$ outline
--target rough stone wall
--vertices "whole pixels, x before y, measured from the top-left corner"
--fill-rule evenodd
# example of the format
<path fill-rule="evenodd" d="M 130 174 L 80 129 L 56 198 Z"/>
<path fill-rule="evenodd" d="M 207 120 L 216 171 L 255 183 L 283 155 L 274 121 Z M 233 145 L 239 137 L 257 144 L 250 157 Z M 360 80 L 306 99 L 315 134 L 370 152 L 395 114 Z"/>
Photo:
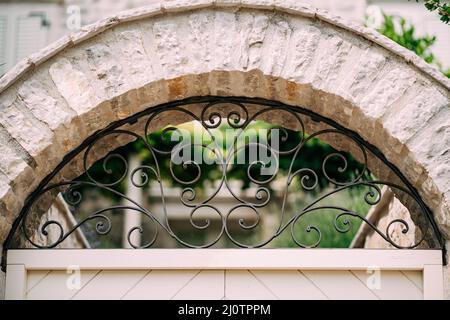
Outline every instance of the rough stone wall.
<path fill-rule="evenodd" d="M 291 0 L 169 0 L 121 13 L 64 38 L 22 61 L 0 80 L 0 242 L 4 240 L 26 197 L 48 173 L 55 168 L 65 154 L 93 133 L 113 122 L 150 107 L 166 102 L 193 96 L 222 95 L 257 97 L 276 100 L 295 106 L 301 106 L 327 117 L 354 131 L 381 150 L 384 155 L 403 172 L 432 210 L 444 235 L 450 239 L 450 81 L 414 54 L 373 31 Z"/>
<path fill-rule="evenodd" d="M 58 227 L 49 227 L 47 237 L 40 232 L 44 223 L 52 220 L 60 222 L 63 230 L 67 231 L 71 229 L 76 225 L 76 221 L 60 194 L 52 204 L 48 211 L 43 215 L 38 228 L 34 229 L 35 233 L 32 237 L 32 241 L 43 246 L 51 244 L 56 242 L 60 235 Z M 81 230 L 76 228 L 76 231 L 72 234 L 63 242 L 56 248 L 87 248 L 89 245 Z"/>
<path fill-rule="evenodd" d="M 416 243 L 421 237 L 420 230 L 416 228 L 408 210 L 394 195 L 394 194 L 390 189 L 385 187 L 383 191 L 382 199 L 379 204 L 371 208 L 368 214 L 367 219 L 376 225 L 378 229 L 384 231 L 387 227 L 389 223 L 397 219 L 404 220 L 411 230 L 405 234 L 401 233 L 404 227 L 401 223 L 394 224 L 390 229 L 389 235 L 396 244 L 407 247 Z M 393 248 L 393 246 L 387 242 L 366 224 L 363 224 L 363 234 L 358 234 L 354 241 L 358 242 L 358 247 L 371 248 Z M 359 242 L 358 236 L 362 238 Z"/>

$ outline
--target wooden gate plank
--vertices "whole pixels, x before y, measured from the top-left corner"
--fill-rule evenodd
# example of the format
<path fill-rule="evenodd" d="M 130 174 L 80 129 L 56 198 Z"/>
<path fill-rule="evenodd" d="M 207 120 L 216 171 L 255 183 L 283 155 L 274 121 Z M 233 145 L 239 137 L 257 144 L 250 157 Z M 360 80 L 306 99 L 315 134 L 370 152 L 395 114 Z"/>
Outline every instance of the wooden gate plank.
<path fill-rule="evenodd" d="M 306 276 L 326 295 L 331 299 L 355 299 L 357 300 L 361 299 L 368 300 L 378 299 L 378 297 L 361 282 L 355 275 L 348 271 L 308 271 L 302 270 L 302 273 Z"/>
<path fill-rule="evenodd" d="M 75 300 L 98 299 L 106 300 L 111 299 L 119 299 L 123 297 L 129 289 L 135 285 L 148 271 L 144 270 L 102 270 L 84 287 L 72 298 Z"/>
<path fill-rule="evenodd" d="M 127 299 L 142 300 L 146 299 L 163 300 L 168 300 L 175 296 L 177 292 L 191 280 L 199 271 L 197 270 L 153 270 L 145 276 L 136 286 L 126 293 L 123 299 Z"/>
<path fill-rule="evenodd" d="M 248 270 L 227 270 L 225 277 L 225 299 L 266 300 L 270 300 L 277 299 L 279 298 L 266 287 Z"/>
<path fill-rule="evenodd" d="M 80 272 L 80 279 L 79 281 L 80 287 L 72 286 L 74 283 L 70 281 L 70 276 L 73 276 L 65 271 L 51 271 L 38 283 L 27 292 L 27 299 L 34 300 L 42 300 L 55 299 L 66 300 L 70 299 L 93 278 L 94 278 L 98 271 L 90 270 L 92 271 L 84 271 Z M 32 278 L 35 271 L 29 271 L 28 273 Z M 68 280 L 70 284 L 68 287 Z"/>
<path fill-rule="evenodd" d="M 26 295 L 26 290 L 27 272 L 25 266 L 21 264 L 14 265 L 7 265 L 7 272 L 5 296 L 5 300 L 20 300 L 25 299 Z"/>
<path fill-rule="evenodd" d="M 175 300 L 185 300 L 189 299 L 200 300 L 218 300 L 224 297 L 224 270 L 202 270 L 185 285 L 173 298 Z"/>
<path fill-rule="evenodd" d="M 254 270 L 250 271 L 275 294 L 278 298 L 287 300 L 291 299 L 300 300 L 318 300 L 327 299 L 327 297 L 308 279 L 298 270 L 287 271 L 265 270 Z"/>
<path fill-rule="evenodd" d="M 426 265 L 424 268 L 423 279 L 424 277 L 424 289 L 423 293 L 424 295 L 424 299 L 429 300 L 443 300 L 443 272 L 442 265 Z"/>
<path fill-rule="evenodd" d="M 352 271 L 362 282 L 368 284 L 368 289 L 372 291 L 376 296 L 383 300 L 401 299 L 412 300 L 416 300 L 423 299 L 423 293 L 419 288 L 400 271 L 381 271 L 378 273 L 367 272 L 358 270 L 356 271 Z"/>
<path fill-rule="evenodd" d="M 47 270 L 38 270 L 36 271 L 28 272 L 27 275 L 27 293 L 33 288 L 41 281 L 51 272 Z"/>
<path fill-rule="evenodd" d="M 423 272 L 411 271 L 400 271 L 409 279 L 422 291 L 423 291 Z"/>

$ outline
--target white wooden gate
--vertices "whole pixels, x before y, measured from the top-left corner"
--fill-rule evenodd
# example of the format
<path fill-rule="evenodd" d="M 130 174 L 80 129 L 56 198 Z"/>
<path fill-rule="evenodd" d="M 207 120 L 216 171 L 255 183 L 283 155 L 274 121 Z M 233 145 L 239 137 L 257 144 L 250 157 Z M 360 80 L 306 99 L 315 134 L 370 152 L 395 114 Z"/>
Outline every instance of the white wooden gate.
<path fill-rule="evenodd" d="M 190 249 L 102 250 L 12 250 L 8 252 L 6 299 L 443 299 L 442 254 L 440 250 L 388 250 L 340 249 L 216 249 L 194 250 Z"/>

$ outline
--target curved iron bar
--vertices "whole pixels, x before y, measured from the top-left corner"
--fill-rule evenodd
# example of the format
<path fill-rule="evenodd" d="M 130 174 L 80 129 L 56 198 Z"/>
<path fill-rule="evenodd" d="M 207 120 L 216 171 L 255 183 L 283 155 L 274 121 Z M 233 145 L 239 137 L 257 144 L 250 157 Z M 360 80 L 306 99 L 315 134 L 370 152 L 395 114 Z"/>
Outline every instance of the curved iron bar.
<path fill-rule="evenodd" d="M 96 224 L 96 232 L 101 235 L 109 233 L 111 226 L 111 221 L 104 213 L 126 209 L 133 210 L 146 216 L 155 226 L 155 236 L 147 243 L 141 246 L 131 243 L 132 232 L 144 232 L 142 227 L 136 226 L 128 231 L 128 242 L 134 248 L 147 248 L 155 243 L 159 227 L 181 244 L 188 247 L 203 248 L 216 244 L 224 234 L 234 243 L 241 247 L 261 247 L 268 244 L 291 225 L 291 238 L 299 247 L 317 247 L 323 238 L 318 226 L 307 226 L 306 232 L 316 232 L 318 236 L 317 242 L 311 245 L 302 244 L 295 236 L 294 226 L 304 215 L 321 210 L 337 210 L 342 212 L 336 215 L 334 227 L 336 231 L 344 233 L 349 231 L 351 227 L 349 220 L 344 220 L 345 228 L 338 227 L 337 222 L 341 217 L 348 216 L 359 218 L 395 248 L 415 248 L 424 241 L 426 232 L 422 232 L 423 237 L 409 246 L 398 245 L 390 236 L 389 231 L 394 223 L 400 223 L 403 227 L 402 232 L 407 233 L 410 228 L 406 221 L 398 219 L 391 221 L 384 232 L 362 215 L 344 208 L 320 205 L 321 201 L 345 189 L 357 186 L 364 186 L 370 188 L 364 197 L 364 201 L 371 206 L 379 202 L 381 195 L 380 184 L 403 192 L 412 198 L 419 208 L 438 243 L 438 248 L 443 248 L 443 239 L 429 209 L 420 197 L 418 193 L 397 168 L 387 160 L 379 150 L 365 141 L 357 134 L 324 117 L 303 108 L 290 106 L 277 102 L 254 98 L 218 97 L 197 97 L 164 104 L 158 107 L 150 108 L 126 119 L 118 121 L 91 136 L 77 148 L 68 153 L 52 173 L 47 176 L 27 199 L 4 244 L 5 249 L 13 248 L 13 241 L 18 229 L 22 230 L 25 237 L 31 245 L 37 248 L 55 248 L 78 228 L 87 222 L 96 219 L 104 220 Z M 203 225 L 194 221 L 194 216 L 198 210 L 206 208 L 218 215 L 222 225 L 217 237 L 205 244 L 197 245 L 185 241 L 178 237 L 172 229 L 169 222 L 160 167 L 157 156 L 168 155 L 187 147 L 197 147 L 208 150 L 214 154 L 215 165 L 221 169 L 221 177 L 217 186 L 205 200 L 196 201 L 197 195 L 193 185 L 198 182 L 202 174 L 200 165 L 194 160 L 182 162 L 183 168 L 193 164 L 197 171 L 195 178 L 186 181 L 175 176 L 171 160 L 170 173 L 173 179 L 185 186 L 180 193 L 181 202 L 189 211 L 189 219 L 191 226 L 199 230 L 207 229 L 210 225 L 210 220 L 206 219 Z M 272 154 L 279 156 L 287 156 L 292 155 L 280 208 L 280 222 L 273 235 L 257 244 L 246 244 L 234 239 L 228 227 L 228 221 L 231 214 L 241 208 L 246 208 L 253 212 L 256 218 L 255 222 L 248 224 L 243 219 L 239 219 L 239 226 L 244 230 L 251 230 L 259 225 L 261 214 L 258 209 L 267 206 L 271 199 L 271 192 L 267 185 L 279 172 L 278 162 L 274 174 L 267 179 L 259 180 L 251 176 L 251 166 L 266 165 L 261 161 L 248 163 L 247 178 L 258 187 L 254 195 L 256 202 L 248 202 L 235 193 L 230 186 L 227 174 L 231 162 L 238 153 L 244 151 L 251 146 L 262 147 Z M 124 170 L 115 181 L 106 183 L 97 180 L 89 173 L 88 162 L 91 151 L 100 140 L 110 135 L 123 135 L 142 140 L 152 157 L 153 166 L 145 165 L 133 169 L 130 180 L 133 185 L 140 188 L 144 187 L 150 180 L 149 173 L 155 176 L 161 193 L 161 203 L 164 219 L 161 221 L 146 208 L 113 188 L 125 180 L 129 169 L 127 160 L 122 155 L 111 153 L 104 158 L 102 164 L 106 175 L 114 174 L 108 164 L 114 159 L 119 160 L 123 165 Z M 44 236 L 48 236 L 48 228 L 55 225 L 60 233 L 56 241 L 47 245 L 41 245 L 33 241 L 27 230 L 27 218 L 40 197 L 47 192 L 67 187 L 66 200 L 70 205 L 76 205 L 82 201 L 82 194 L 75 189 L 83 185 L 87 185 L 108 191 L 128 201 L 131 205 L 104 208 L 89 215 L 65 233 L 62 223 L 52 220 L 45 222 L 38 231 Z M 295 161 L 308 141 L 325 134 L 338 134 L 348 139 L 357 146 L 363 157 L 363 169 L 352 181 L 342 182 L 331 177 L 327 172 L 327 164 L 332 157 L 336 157 L 341 163 L 337 171 L 341 173 L 348 170 L 348 162 L 341 152 L 334 152 L 325 157 L 321 164 L 322 173 L 306 168 L 293 170 Z M 192 120 L 200 123 L 213 142 L 213 147 L 202 144 L 178 144 L 169 150 L 161 150 L 149 143 L 148 137 L 152 121 L 166 112 L 180 112 Z M 259 142 L 238 146 L 239 139 L 250 123 L 268 112 L 286 112 L 298 122 L 300 129 L 300 141 L 291 149 L 282 151 L 272 147 L 271 136 L 267 136 L 268 143 L 264 145 Z M 322 174 L 329 183 L 337 187 L 333 190 L 319 197 L 285 222 L 287 198 L 293 179 L 298 176 L 301 188 L 307 191 L 316 190 L 318 183 L 318 174 Z M 368 152 L 378 158 L 391 170 L 395 173 L 405 186 L 398 185 L 384 181 L 364 181 L 363 177 L 367 170 Z M 74 158 L 83 153 L 83 167 L 89 181 L 74 180 L 51 183 L 57 174 Z M 220 126 L 224 117 L 229 126 L 236 130 L 232 147 L 224 153 L 210 130 Z M 229 209 L 226 215 L 210 203 L 224 186 L 238 204 Z M 305 127 L 301 116 L 306 116 L 317 122 L 323 122 L 331 127 L 311 134 L 305 138 Z M 131 124 L 148 115 L 143 135 L 120 128 L 126 124 Z M 205 104 L 200 116 L 186 109 L 190 104 Z M 247 105 L 255 106 L 259 108 L 254 114 L 250 115 Z M 286 141 L 288 132 L 283 128 L 281 141 Z M 141 172 L 141 183 L 135 180 L 137 172 Z M 166 127 L 163 132 L 178 130 L 174 127 Z M 217 111 L 214 107 L 223 107 Z"/>

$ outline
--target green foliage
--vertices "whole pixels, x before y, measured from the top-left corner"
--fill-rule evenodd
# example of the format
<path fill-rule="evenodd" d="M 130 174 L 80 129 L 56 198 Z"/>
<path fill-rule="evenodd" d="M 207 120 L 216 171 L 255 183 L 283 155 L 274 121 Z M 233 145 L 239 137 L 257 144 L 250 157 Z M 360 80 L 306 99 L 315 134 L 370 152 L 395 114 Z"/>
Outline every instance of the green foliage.
<path fill-rule="evenodd" d="M 327 156 L 337 151 L 329 145 L 316 138 L 308 140 L 302 148 L 302 150 L 295 159 L 292 168 L 292 172 L 305 168 L 311 169 L 318 174 L 319 191 L 329 186 L 329 182 L 322 172 L 322 164 Z M 180 187 L 190 187 L 201 190 L 206 181 L 213 182 L 221 179 L 221 164 L 208 164 L 203 162 L 199 165 L 201 172 L 199 179 L 193 185 L 185 185 L 173 179 L 170 170 L 171 160 L 169 155 L 157 156 L 158 163 L 165 186 Z M 341 172 L 340 168 L 344 165 L 342 158 L 336 157 L 331 157 L 327 160 L 326 171 L 329 176 L 338 181 L 351 181 L 364 170 L 363 166 L 348 153 L 340 152 L 347 160 L 349 169 Z M 111 175 L 105 173 L 103 160 L 96 162 L 89 171 L 92 177 L 103 183 L 110 183 L 119 179 L 125 170 L 124 164 L 120 160 L 112 158 L 106 165 L 111 171 Z M 143 165 L 155 167 L 155 159 L 142 140 L 137 140 L 110 153 L 122 155 L 126 159 L 132 154 L 138 154 Z M 245 153 L 246 164 L 240 164 L 236 161 L 228 167 L 227 174 L 228 180 L 238 180 L 242 182 L 244 189 L 250 187 L 251 181 L 248 176 L 250 153 L 255 151 L 248 148 L 244 148 L 240 151 Z M 161 150 L 170 151 L 180 141 L 174 141 L 171 137 L 174 131 L 161 130 L 151 133 L 148 137 L 149 144 Z M 197 167 L 192 164 L 185 166 L 175 164 L 172 168 L 175 176 L 185 181 L 194 180 L 198 173 Z M 302 141 L 301 132 L 286 130 L 287 138 L 282 142 L 281 151 L 292 150 Z M 279 156 L 279 174 L 285 176 L 289 171 L 293 155 Z M 248 144 L 248 140 L 253 141 L 257 140 L 261 143 L 268 143 L 267 139 L 263 141 L 265 135 L 258 135 L 258 138 L 248 135 L 237 140 L 235 150 Z M 282 129 L 264 122 L 259 121 L 249 125 L 246 129 L 256 129 L 249 132 L 257 133 L 259 129 Z M 261 165 L 253 165 L 250 169 L 250 175 L 261 182 L 269 177 L 260 175 Z M 198 146 L 190 146 L 192 155 L 201 154 L 203 160 L 208 149 Z M 217 145 L 222 148 L 221 153 L 225 156 L 229 151 L 230 146 L 216 138 Z M 214 135 L 215 130 L 224 132 L 231 127 L 223 125 L 217 129 L 210 130 L 215 137 L 225 136 L 220 134 Z M 205 146 L 213 142 L 209 135 L 203 135 L 200 139 Z M 126 188 L 126 179 L 115 189 L 123 193 Z M 203 134 L 195 130 L 191 130 L 191 141 L 198 141 L 194 136 Z M 370 178 L 370 173 L 366 169 L 364 178 Z M 156 180 L 155 176 L 149 175 L 150 180 Z M 240 152 L 234 154 L 236 160 Z M 84 179 L 88 179 L 85 175 Z"/>
<path fill-rule="evenodd" d="M 315 211 L 306 214 L 298 220 L 294 227 L 294 235 L 299 242 L 307 246 L 312 245 L 318 240 L 318 234 L 312 227 L 319 228 L 321 235 L 321 241 L 318 247 L 325 248 L 348 248 L 362 222 L 362 219 L 349 216 L 344 216 L 336 220 L 337 215 L 342 212 L 336 210 L 326 209 Z M 343 190 L 330 197 L 325 198 L 319 205 L 322 206 L 333 206 L 342 207 L 345 203 L 345 208 L 359 214 L 360 216 L 365 217 L 371 206 L 362 200 L 368 191 L 368 188 L 353 188 Z M 272 244 L 273 247 L 297 247 L 292 238 L 289 226 Z M 308 204 L 318 197 L 307 193 L 306 197 L 301 197 L 297 198 L 293 206 L 293 212 L 300 212 Z M 344 219 L 348 219 L 349 225 L 344 225 Z M 339 232 L 335 226 L 342 230 L 348 231 L 346 232 Z M 329 192 L 331 190 L 324 190 L 323 193 Z M 307 228 L 311 226 L 309 233 Z"/>
<path fill-rule="evenodd" d="M 423 37 L 417 37 L 415 34 L 415 27 L 407 22 L 404 18 L 400 17 L 383 14 L 384 20 L 384 24 L 377 30 L 381 33 L 404 47 L 414 52 L 421 57 L 428 63 L 432 63 L 436 60 L 434 56 L 430 49 L 430 47 L 436 42 L 436 37 L 427 35 Z M 396 21 L 400 27 L 400 30 L 396 30 Z"/>
<path fill-rule="evenodd" d="M 448 24 L 450 21 L 450 4 L 445 0 L 425 0 L 424 3 L 425 7 L 431 12 L 436 11 L 440 16 L 440 20 L 445 23 Z M 417 3 L 420 0 L 416 0 Z"/>
<path fill-rule="evenodd" d="M 420 37 L 415 34 L 416 31 L 414 26 L 402 17 L 383 13 L 384 20 L 382 25 L 377 30 L 382 34 L 406 48 L 414 52 L 428 63 L 436 65 L 444 75 L 450 78 L 450 69 L 444 70 L 440 61 L 437 60 L 431 50 L 432 45 L 436 42 L 436 37 L 427 35 Z"/>
<path fill-rule="evenodd" d="M 291 193 L 297 195 L 289 202 L 283 224 L 294 214 L 300 212 L 305 206 L 334 188 L 322 173 L 322 164 L 327 156 L 337 151 L 326 143 L 316 138 L 308 140 L 293 163 L 292 172 L 302 168 L 312 169 L 318 176 L 318 187 L 309 191 L 302 187 L 299 177 L 295 178 L 289 186 Z M 320 247 L 348 247 L 360 225 L 362 219 L 347 217 L 353 225 L 348 232 L 340 233 L 335 227 L 336 210 L 323 209 L 306 214 L 295 225 L 294 232 L 297 240 L 307 246 L 317 242 L 317 234 L 314 230 L 307 232 L 308 226 L 313 226 L 320 229 L 322 237 Z M 343 206 L 363 216 L 367 214 L 369 206 L 363 201 L 366 190 L 363 186 L 341 191 L 321 201 L 318 205 Z M 349 154 L 340 152 L 348 162 L 348 169 L 342 172 L 343 161 L 338 157 L 331 157 L 327 162 L 326 171 L 329 176 L 338 181 L 351 181 L 364 170 L 363 166 Z M 107 238 L 100 238 L 94 232 L 94 222 L 82 228 L 93 247 L 106 248 L 120 246 L 122 237 L 122 215 L 115 211 L 111 216 L 115 230 Z M 109 183 L 119 180 L 124 172 L 125 167 L 119 158 L 112 158 L 106 163 L 101 160 L 96 162 L 89 170 L 90 176 L 103 183 Z M 139 139 L 113 151 L 109 155 L 118 154 L 127 159 L 132 154 L 138 155 L 143 165 L 155 167 L 155 160 L 143 141 Z M 202 173 L 197 183 L 187 186 L 195 189 L 199 198 L 204 196 L 206 183 L 220 180 L 222 175 L 220 166 L 201 163 L 200 168 Z M 173 228 L 183 241 L 200 245 L 206 242 L 209 234 L 214 234 L 220 230 L 220 221 L 213 221 L 211 227 L 204 231 Z M 174 131 L 161 130 L 151 133 L 148 137 L 148 143 L 160 150 L 170 151 L 180 141 L 173 141 L 171 137 Z M 255 244 L 264 241 L 261 226 L 248 231 L 230 223 L 233 237 L 242 243 Z M 235 164 L 231 164 L 227 172 L 227 179 L 242 181 L 244 190 L 252 185 L 247 175 L 249 164 Z M 158 156 L 158 162 L 164 186 L 186 187 L 172 178 L 170 171 L 170 155 Z M 282 151 L 294 149 L 302 140 L 301 132 L 286 130 L 287 136 L 280 147 Z M 194 165 L 185 166 L 177 165 L 173 167 L 175 176 L 184 180 L 194 179 L 198 172 Z M 270 245 L 276 247 L 297 247 L 290 234 L 290 226 Z M 277 177 L 286 176 L 289 171 L 292 155 L 279 157 L 279 172 Z M 224 156 L 230 145 L 220 140 L 224 135 L 219 134 L 215 135 L 214 131 L 224 131 L 231 128 L 227 125 L 211 130 Z M 260 129 L 280 128 L 265 122 L 260 121 L 249 124 L 248 130 L 254 134 Z M 113 202 L 119 203 L 120 197 L 111 192 L 96 188 L 104 196 Z M 154 226 L 144 224 L 143 242 L 151 239 Z M 279 215 L 279 200 L 275 199 L 269 205 L 269 214 Z M 112 188 L 125 194 L 128 181 L 124 179 L 122 183 Z M 260 169 L 256 166 L 249 171 L 253 178 L 268 179 L 264 176 L 258 176 Z M 248 141 L 241 136 L 236 143 L 236 147 L 247 145 Z M 224 239 L 220 244 L 224 247 L 236 247 L 230 240 Z M 195 136 L 203 134 L 197 130 L 190 130 L 191 141 L 195 141 Z M 213 140 L 207 135 L 202 135 L 202 144 L 209 144 Z M 259 142 L 270 142 L 265 134 L 258 134 Z M 192 147 L 192 152 L 203 152 L 205 148 Z M 365 179 L 371 179 L 370 172 L 365 171 Z M 336 224 L 341 228 L 345 228 L 340 219 Z M 156 243 L 155 247 L 164 247 L 164 242 Z M 248 149 L 243 149 L 248 160 Z M 150 180 L 155 180 L 155 176 L 149 175 Z M 80 179 L 89 180 L 86 175 Z M 270 183 L 265 186 L 271 189 Z M 190 126 L 182 125 L 184 129 Z M 260 140 L 266 136 L 266 141 Z M 329 136 L 330 139 L 339 137 Z M 160 233 L 164 238 L 164 232 Z M 86 189 L 80 191 L 84 193 Z"/>

